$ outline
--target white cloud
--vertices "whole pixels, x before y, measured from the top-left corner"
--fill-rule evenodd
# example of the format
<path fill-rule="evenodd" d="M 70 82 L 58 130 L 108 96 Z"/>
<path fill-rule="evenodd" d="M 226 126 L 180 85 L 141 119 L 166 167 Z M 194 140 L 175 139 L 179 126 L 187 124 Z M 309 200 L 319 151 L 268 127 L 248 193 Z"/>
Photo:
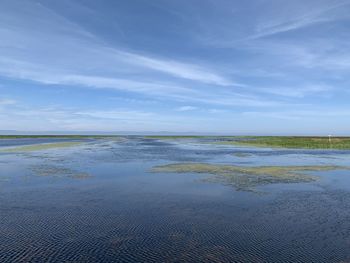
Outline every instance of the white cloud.
<path fill-rule="evenodd" d="M 69 108 L 60 106 L 40 107 L 41 106 L 26 105 L 22 105 L 7 109 L 0 108 L 0 130 L 38 131 L 103 131 L 107 132 L 120 131 L 141 131 L 145 132 L 150 131 L 159 131 L 160 127 L 165 131 L 197 131 L 197 127 L 209 120 L 206 118 L 197 118 L 194 120 L 185 115 L 171 115 L 164 113 L 124 108 L 116 108 L 107 110 L 85 109 Z M 15 119 L 20 121 L 12 121 Z"/>
<path fill-rule="evenodd" d="M 237 47 L 253 40 L 264 38 L 282 33 L 286 33 L 312 26 L 317 26 L 323 23 L 335 22 L 350 18 L 348 7 L 350 2 L 346 0 L 296 0 L 290 1 L 271 0 L 267 1 L 242 2 L 238 4 L 234 2 L 228 3 L 224 5 L 216 5 L 217 9 L 214 14 L 214 19 L 206 18 L 199 21 L 203 30 L 202 35 L 197 35 L 197 39 L 203 44 L 207 44 L 224 47 Z M 220 15 L 220 19 L 216 18 Z"/>
<path fill-rule="evenodd" d="M 152 69 L 163 72 L 168 73 L 176 77 L 197 81 L 209 84 L 213 84 L 223 86 L 227 86 L 234 85 L 231 81 L 220 75 L 200 66 L 188 63 L 184 63 L 176 61 L 156 59 L 151 57 L 141 56 L 136 54 L 126 53 L 122 53 L 124 57 L 126 57 L 128 62 L 143 66 Z"/>
<path fill-rule="evenodd" d="M 272 111 L 261 112 L 253 111 L 243 112 L 242 115 L 247 116 L 259 118 L 272 118 L 290 120 L 300 120 L 311 119 L 315 121 L 328 123 L 329 118 L 339 118 L 350 117 L 350 111 L 347 109 L 332 109 L 332 110 L 321 108 L 317 110 L 294 110 Z"/>
<path fill-rule="evenodd" d="M 197 107 L 191 106 L 183 106 L 176 109 L 178 111 L 192 111 L 197 109 Z"/>
<path fill-rule="evenodd" d="M 92 111 L 79 111 L 75 112 L 75 115 L 85 117 L 101 119 L 120 120 L 144 120 L 153 116 L 155 116 L 155 114 L 151 112 L 147 112 L 132 110 L 96 110 Z"/>
<path fill-rule="evenodd" d="M 1 99 L 0 97 L 0 106 L 4 106 L 17 104 L 16 103 L 16 101 L 11 99 Z"/>
<path fill-rule="evenodd" d="M 71 74 L 59 71 L 55 71 L 48 69 L 44 66 L 14 60 L 0 59 L 0 73 L 3 73 L 15 78 L 24 79 L 28 79 L 45 84 L 54 85 L 64 85 L 79 86 L 93 88 L 121 90 L 149 95 L 157 96 L 161 98 L 164 97 L 177 101 L 189 101 L 212 104 L 231 106 L 242 106 L 265 107 L 284 105 L 284 102 L 270 100 L 255 96 L 241 94 L 234 92 L 228 92 L 225 90 L 201 90 L 188 88 L 168 83 L 150 82 L 138 80 L 133 80 L 110 77 L 104 77 L 92 75 L 87 75 Z M 11 63 L 13 67 L 6 67 L 5 66 Z M 4 66 L 1 67 L 2 61 Z"/>
<path fill-rule="evenodd" d="M 228 111 L 226 110 L 221 109 L 217 109 L 213 108 L 215 109 L 209 109 L 208 112 L 213 114 L 220 113 L 224 113 Z"/>
<path fill-rule="evenodd" d="M 289 31 L 295 30 L 313 25 L 315 24 L 333 21 L 344 17 L 334 16 L 328 13 L 334 10 L 350 4 L 348 1 L 311 1 L 309 2 L 296 0 L 290 3 L 271 1 L 274 6 L 266 5 L 269 9 L 262 18 L 262 21 L 258 22 L 256 29 L 256 33 L 249 37 L 249 39 L 255 39 Z M 270 15 L 272 11 L 275 15 Z"/>
<path fill-rule="evenodd" d="M 297 87 L 273 87 L 261 88 L 255 89 L 258 91 L 275 95 L 287 97 L 302 98 L 303 98 L 310 95 L 313 96 L 327 96 L 330 92 L 334 90 L 334 88 L 327 85 L 305 85 L 301 87 L 295 86 Z"/>

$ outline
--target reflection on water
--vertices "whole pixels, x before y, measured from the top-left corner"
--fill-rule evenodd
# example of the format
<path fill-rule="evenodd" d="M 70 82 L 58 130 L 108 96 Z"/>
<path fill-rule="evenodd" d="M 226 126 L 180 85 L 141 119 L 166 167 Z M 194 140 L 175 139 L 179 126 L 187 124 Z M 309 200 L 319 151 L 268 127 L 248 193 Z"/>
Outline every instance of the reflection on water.
<path fill-rule="evenodd" d="M 281 150 L 246 148 L 208 144 L 206 139 L 166 141 L 135 137 L 120 141 L 104 140 L 100 139 L 72 148 L 20 153 L 0 153 L 0 262 L 307 262 L 345 262 L 350 260 L 350 182 L 349 171 L 316 172 L 320 180 L 308 183 L 270 185 L 261 187 L 263 194 L 239 191 L 219 183 L 210 183 L 205 180 L 209 175 L 188 173 L 181 174 L 159 173 L 150 173 L 151 168 L 158 165 L 180 162 L 198 162 L 256 166 L 269 165 L 331 165 L 350 166 L 350 152 L 343 151 Z M 90 176 L 81 177 L 73 174 Z"/>

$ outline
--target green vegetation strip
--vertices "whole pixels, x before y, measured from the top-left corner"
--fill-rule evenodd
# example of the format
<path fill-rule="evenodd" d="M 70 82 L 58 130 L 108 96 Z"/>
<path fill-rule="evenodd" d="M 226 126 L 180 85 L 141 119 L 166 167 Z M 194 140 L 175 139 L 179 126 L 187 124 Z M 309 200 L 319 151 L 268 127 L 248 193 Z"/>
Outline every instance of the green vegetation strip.
<path fill-rule="evenodd" d="M 6 148 L 0 149 L 0 152 L 27 152 L 36 151 L 47 150 L 57 148 L 61 148 L 72 147 L 77 146 L 82 144 L 84 142 L 61 142 L 57 143 L 48 143 L 38 144 L 19 146 Z"/>
<path fill-rule="evenodd" d="M 254 146 L 258 147 L 285 148 L 315 149 L 337 149 L 350 150 L 350 137 L 315 137 L 285 136 L 145 136 L 145 138 L 153 139 L 166 140 L 196 139 L 214 139 L 214 144 L 233 145 Z"/>
<path fill-rule="evenodd" d="M 224 182 L 229 184 L 240 190 L 251 190 L 256 186 L 279 183 L 290 183 L 311 182 L 317 180 L 318 177 L 308 174 L 308 172 L 325 171 L 350 169 L 350 167 L 332 166 L 260 166 L 252 167 L 216 164 L 194 163 L 179 163 L 175 164 L 170 164 L 161 166 L 157 166 L 152 169 L 153 172 L 163 172 L 186 173 L 203 173 L 215 175 L 220 179 L 224 179 Z"/>
<path fill-rule="evenodd" d="M 319 149 L 342 149 L 346 150 L 350 149 L 350 137 L 330 137 L 332 138 L 324 137 L 284 137 L 282 136 L 278 137 L 270 136 L 272 137 L 267 137 L 249 137 L 241 138 L 235 141 L 224 141 L 217 142 L 217 144 L 234 145 L 241 145 L 263 147 L 277 147 L 284 148 Z"/>

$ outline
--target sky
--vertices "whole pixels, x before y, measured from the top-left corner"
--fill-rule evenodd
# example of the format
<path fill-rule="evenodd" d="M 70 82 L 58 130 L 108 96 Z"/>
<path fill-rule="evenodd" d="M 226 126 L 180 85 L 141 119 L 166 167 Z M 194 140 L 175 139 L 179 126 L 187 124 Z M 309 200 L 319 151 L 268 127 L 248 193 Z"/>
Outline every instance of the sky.
<path fill-rule="evenodd" d="M 154 132 L 274 135 L 350 135 L 350 0 L 155 0 L 59 0 L 0 0 L 0 130 L 51 132 L 55 131 L 96 132 Z"/>

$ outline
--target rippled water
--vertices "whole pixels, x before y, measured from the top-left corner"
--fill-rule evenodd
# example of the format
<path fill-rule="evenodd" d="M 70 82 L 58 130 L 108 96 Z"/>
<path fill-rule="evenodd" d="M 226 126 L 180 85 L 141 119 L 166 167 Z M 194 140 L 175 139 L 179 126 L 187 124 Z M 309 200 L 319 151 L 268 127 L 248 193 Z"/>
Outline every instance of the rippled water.
<path fill-rule="evenodd" d="M 138 137 L 130 137 L 121 141 L 105 140 L 90 140 L 85 144 L 72 148 L 52 149 L 44 151 L 16 153 L 0 153 L 0 262 L 346 262 L 350 260 L 350 171 L 337 171 L 317 173 L 322 179 L 314 183 L 268 185 L 259 188 L 260 193 L 237 191 L 232 187 L 204 181 L 209 175 L 193 174 L 150 173 L 150 169 L 155 165 L 186 161 L 246 165 L 350 165 L 350 151 L 280 150 L 214 145 L 204 139 L 163 141 Z M 248 154 L 240 158 L 237 153 Z"/>

